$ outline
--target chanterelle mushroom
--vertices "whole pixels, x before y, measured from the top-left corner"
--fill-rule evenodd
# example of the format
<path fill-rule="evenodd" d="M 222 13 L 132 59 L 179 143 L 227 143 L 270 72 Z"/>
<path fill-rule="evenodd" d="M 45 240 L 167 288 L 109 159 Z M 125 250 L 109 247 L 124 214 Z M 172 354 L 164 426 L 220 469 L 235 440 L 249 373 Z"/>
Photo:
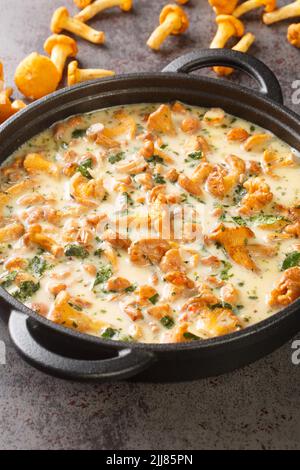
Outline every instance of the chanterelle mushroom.
<path fill-rule="evenodd" d="M 220 243 L 228 254 L 236 263 L 241 265 L 248 269 L 253 271 L 257 271 L 257 267 L 251 257 L 247 246 L 248 240 L 255 237 L 255 236 L 251 229 L 247 227 L 235 227 L 233 228 L 224 226 L 224 224 L 220 224 L 212 233 L 209 237 L 210 240 Z"/>
<path fill-rule="evenodd" d="M 77 83 L 83 82 L 88 80 L 92 80 L 97 78 L 101 78 L 115 75 L 115 72 L 111 70 L 99 69 L 78 69 L 78 61 L 72 61 L 68 67 L 68 85 L 71 86 Z"/>
<path fill-rule="evenodd" d="M 68 57 L 75 57 L 78 52 L 77 44 L 75 40 L 65 35 L 60 35 L 54 34 L 47 39 L 44 44 L 44 49 L 51 57 L 52 62 L 54 63 L 60 75 L 60 79 L 62 77 L 65 64 Z"/>
<path fill-rule="evenodd" d="M 84 8 L 90 4 L 93 0 L 73 0 L 77 7 L 82 9 L 83 8 Z"/>
<path fill-rule="evenodd" d="M 159 108 L 149 115 L 147 123 L 147 127 L 149 131 L 153 131 L 160 132 L 168 134 L 174 134 L 174 127 L 172 119 L 171 108 L 167 105 L 164 104 L 159 106 Z"/>
<path fill-rule="evenodd" d="M 255 40 L 255 36 L 251 33 L 246 33 L 240 40 L 232 49 L 233 50 L 240 52 L 246 53 L 249 49 Z M 219 66 L 217 66 L 213 69 L 218 75 L 223 76 L 229 75 L 234 72 L 234 68 Z"/>
<path fill-rule="evenodd" d="M 214 10 L 217 15 L 224 14 L 231 14 L 234 10 L 238 4 L 239 0 L 208 0 L 209 4 L 212 6 Z"/>
<path fill-rule="evenodd" d="M 75 18 L 70 17 L 68 10 L 64 7 L 59 7 L 54 13 L 52 17 L 50 28 L 53 33 L 58 34 L 62 32 L 62 30 L 66 30 L 75 34 L 91 42 L 96 44 L 100 44 L 104 43 L 105 39 L 105 34 L 101 31 L 97 31 L 91 28 Z"/>
<path fill-rule="evenodd" d="M 278 281 L 275 287 L 271 292 L 268 301 L 269 305 L 273 307 L 276 306 L 284 306 L 288 305 L 297 299 L 300 295 L 300 268 L 297 266 L 288 269 L 284 272 Z"/>
<path fill-rule="evenodd" d="M 5 91 L 1 91 L 3 92 L 0 92 L 0 124 L 10 117 L 13 113 L 11 107 L 11 102 Z"/>
<path fill-rule="evenodd" d="M 30 99 L 38 99 L 56 90 L 60 80 L 59 72 L 53 62 L 47 57 L 38 54 L 35 52 L 25 58 L 18 66 L 15 73 L 15 82 L 18 88 L 23 95 Z"/>
<path fill-rule="evenodd" d="M 147 44 L 151 49 L 158 50 L 166 38 L 171 34 L 175 35 L 179 35 L 185 32 L 189 25 L 189 21 L 187 15 L 181 7 L 174 5 L 166 5 L 161 11 L 159 20 L 161 25 L 157 27 L 151 35 L 147 42 Z"/>
<path fill-rule="evenodd" d="M 295 17 L 300 16 L 300 0 L 297 0 L 292 3 L 284 6 L 283 7 L 271 12 L 263 14 L 263 22 L 268 25 L 272 24 L 276 22 Z"/>
<path fill-rule="evenodd" d="M 229 39 L 233 36 L 241 37 L 244 33 L 244 26 L 242 22 L 233 16 L 229 15 L 220 15 L 216 17 L 216 22 L 218 26 L 217 32 L 213 40 L 210 45 L 210 48 L 223 48 L 226 44 Z"/>
<path fill-rule="evenodd" d="M 294 46 L 300 48 L 300 23 L 296 24 L 293 24 L 289 26 L 287 36 L 288 41 Z"/>
<path fill-rule="evenodd" d="M 276 7 L 276 0 L 249 0 L 245 2 L 244 2 L 236 8 L 232 14 L 236 17 L 240 17 L 248 12 L 261 7 L 263 6 L 265 7 L 264 11 L 267 12 L 272 12 Z"/>
<path fill-rule="evenodd" d="M 74 17 L 81 21 L 85 22 L 97 15 L 100 12 L 106 9 L 114 7 L 119 7 L 123 11 L 130 11 L 132 8 L 133 0 L 97 0 L 90 4 Z"/>

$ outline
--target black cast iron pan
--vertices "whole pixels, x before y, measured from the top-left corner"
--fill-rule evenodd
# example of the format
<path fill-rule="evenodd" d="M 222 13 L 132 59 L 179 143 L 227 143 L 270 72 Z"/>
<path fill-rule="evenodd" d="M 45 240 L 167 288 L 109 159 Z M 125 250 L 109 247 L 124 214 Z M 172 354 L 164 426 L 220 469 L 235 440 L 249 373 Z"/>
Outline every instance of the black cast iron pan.
<path fill-rule="evenodd" d="M 227 112 L 241 117 L 270 130 L 293 147 L 300 151 L 300 118 L 283 105 L 281 88 L 275 76 L 262 62 L 249 55 L 223 50 L 200 50 L 179 58 L 166 67 L 162 73 L 129 74 L 81 84 L 70 89 L 64 89 L 36 102 L 0 127 L 0 161 L 2 162 L 25 141 L 58 121 L 73 115 L 116 105 L 145 102 L 166 102 L 177 100 L 193 105 L 222 108 Z M 163 381 L 188 380 L 220 374 L 245 365 L 269 353 L 284 343 L 300 330 L 300 299 L 268 319 L 239 332 L 210 340 L 176 344 L 146 344 L 117 342 L 82 334 L 55 324 L 40 316 L 14 299 L 1 287 L 0 294 L 6 303 L 8 314 L 10 311 L 9 329 L 12 341 L 24 358 L 36 367 L 60 377 L 79 380 L 116 380 L 134 377 L 138 380 Z M 214 65 L 230 66 L 242 70 L 254 78 L 260 89 L 250 89 L 222 80 L 187 75 L 191 71 Z"/>

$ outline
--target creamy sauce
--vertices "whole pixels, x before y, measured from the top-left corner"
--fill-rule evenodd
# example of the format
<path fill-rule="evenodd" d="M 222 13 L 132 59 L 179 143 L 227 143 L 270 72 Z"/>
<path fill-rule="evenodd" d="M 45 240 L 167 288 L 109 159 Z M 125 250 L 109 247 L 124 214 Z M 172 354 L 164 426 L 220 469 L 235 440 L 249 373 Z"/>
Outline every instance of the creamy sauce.
<path fill-rule="evenodd" d="M 186 341 L 229 333 L 260 321 L 280 310 L 286 304 L 270 302 L 270 295 L 287 267 L 298 265 L 297 233 L 289 228 L 298 221 L 289 215 L 289 209 L 299 205 L 299 176 L 298 155 L 286 144 L 272 134 L 246 121 L 224 113 L 220 110 L 209 110 L 177 103 L 168 116 L 170 128 L 160 128 L 155 113 L 159 104 L 142 104 L 101 110 L 65 121 L 31 139 L 13 154 L 1 168 L 2 224 L 0 231 L 1 251 L 1 283 L 11 293 L 27 305 L 56 322 L 105 338 L 152 343 Z M 171 228 L 171 233 L 163 237 L 159 258 L 152 259 L 155 246 L 136 260 L 134 247 L 140 248 L 140 239 L 152 240 L 161 236 L 162 228 Z M 229 251 L 235 240 L 233 229 L 246 228 L 253 232 L 243 240 L 241 250 L 253 264 L 251 269 Z M 257 184 L 266 184 L 271 195 L 266 201 L 257 194 L 258 205 L 247 207 L 246 197 L 251 191 L 242 185 L 255 179 Z M 123 224 L 127 216 L 130 223 L 122 232 L 125 244 L 107 236 L 119 232 L 114 223 L 116 216 Z M 228 160 L 229 155 L 236 156 L 245 166 L 243 170 L 236 170 Z M 229 137 L 231 129 L 241 129 L 245 132 L 237 141 Z M 205 163 L 209 168 L 207 175 L 197 178 L 197 168 Z M 250 142 L 251 136 L 265 134 L 261 143 Z M 26 183 L 22 189 L 8 190 L 22 181 Z M 150 218 L 154 232 L 149 236 L 147 222 Z M 213 175 L 217 167 L 220 171 L 214 187 Z M 180 217 L 182 208 L 186 208 L 182 224 Z M 229 235 L 225 242 L 221 237 L 227 230 Z M 187 178 L 187 186 L 180 180 L 183 175 Z M 167 212 L 171 214 L 170 222 L 166 223 Z M 220 226 L 217 237 L 212 234 Z M 188 234 L 192 227 L 198 231 Z M 195 304 L 186 302 L 196 298 Z"/>

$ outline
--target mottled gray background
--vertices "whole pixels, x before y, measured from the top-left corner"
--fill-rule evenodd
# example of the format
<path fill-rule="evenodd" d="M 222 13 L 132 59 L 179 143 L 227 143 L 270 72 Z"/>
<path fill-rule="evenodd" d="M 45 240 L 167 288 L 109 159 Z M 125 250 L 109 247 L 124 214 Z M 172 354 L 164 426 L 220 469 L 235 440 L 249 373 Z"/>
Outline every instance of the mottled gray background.
<path fill-rule="evenodd" d="M 218 378 L 172 385 L 119 383 L 113 384 L 82 384 L 67 382 L 49 377 L 31 368 L 20 359 L 10 344 L 4 321 L 0 319 L 0 336 L 7 344 L 7 365 L 0 367 L 0 449 L 68 449 L 72 448 L 87 449 L 226 449 L 271 448 L 300 449 L 300 367 L 292 366 L 290 343 L 265 359 L 241 370 Z M 108 34 L 106 46 L 95 46 L 79 40 L 79 59 L 83 67 L 107 67 L 122 72 L 159 70 L 177 56 L 197 48 L 207 47 L 215 29 L 213 14 L 205 0 L 191 0 L 187 8 L 191 21 L 191 27 L 186 35 L 168 40 L 159 53 L 152 53 L 145 45 L 148 36 L 157 22 L 159 12 L 166 0 L 136 0 L 134 12 L 126 14 L 114 9 L 90 23 Z M 42 52 L 42 45 L 49 32 L 49 23 L 52 11 L 63 3 L 75 12 L 72 0 L 0 0 L 0 59 L 4 62 L 7 81 L 11 84 L 15 68 L 23 57 L 33 51 Z M 258 12 L 247 16 L 247 29 L 257 34 L 257 41 L 251 52 L 263 60 L 276 72 L 284 91 L 285 103 L 300 113 L 300 105 L 292 105 L 292 82 L 299 77 L 299 50 L 292 48 L 285 40 L 287 22 L 269 28 L 260 24 Z M 253 85 L 250 80 L 238 74 L 232 79 Z M 1 317 L 6 318 L 4 310 Z"/>

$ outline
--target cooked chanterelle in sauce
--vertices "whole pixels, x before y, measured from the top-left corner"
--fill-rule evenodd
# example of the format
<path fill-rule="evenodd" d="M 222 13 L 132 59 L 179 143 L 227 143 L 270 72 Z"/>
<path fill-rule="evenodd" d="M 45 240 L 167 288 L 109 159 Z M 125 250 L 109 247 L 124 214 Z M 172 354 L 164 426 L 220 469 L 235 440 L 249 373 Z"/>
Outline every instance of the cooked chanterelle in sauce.
<path fill-rule="evenodd" d="M 172 104 L 142 104 L 106 109 L 61 122 L 26 143 L 1 167 L 1 284 L 16 298 L 52 321 L 80 331 L 105 338 L 153 343 L 190 341 L 218 336 L 237 331 L 270 316 L 300 296 L 300 207 L 298 154 L 270 133 L 248 122 L 227 114 L 220 109 L 205 109 L 176 102 Z"/>

